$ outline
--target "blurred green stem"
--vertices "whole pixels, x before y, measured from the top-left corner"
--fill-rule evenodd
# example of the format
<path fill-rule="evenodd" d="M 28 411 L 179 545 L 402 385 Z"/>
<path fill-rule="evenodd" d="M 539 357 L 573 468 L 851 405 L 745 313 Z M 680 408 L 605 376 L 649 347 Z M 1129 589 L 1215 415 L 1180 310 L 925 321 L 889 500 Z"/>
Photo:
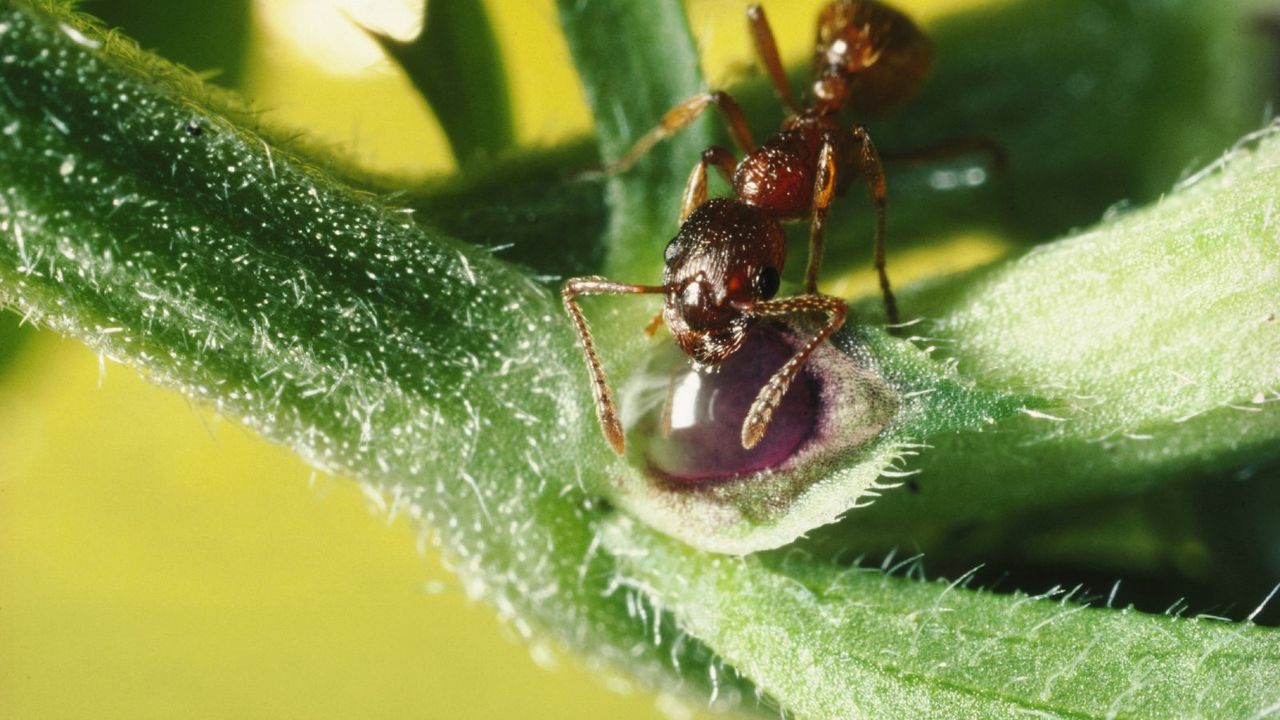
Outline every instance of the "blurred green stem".
<path fill-rule="evenodd" d="M 431 0 L 427 4 L 423 30 L 411 41 L 401 41 L 381 33 L 370 31 L 371 35 L 403 70 L 429 104 L 440 123 L 459 166 L 468 166 L 484 160 L 490 161 L 508 151 L 516 142 L 506 78 L 499 49 L 483 3 L 472 0 Z"/>

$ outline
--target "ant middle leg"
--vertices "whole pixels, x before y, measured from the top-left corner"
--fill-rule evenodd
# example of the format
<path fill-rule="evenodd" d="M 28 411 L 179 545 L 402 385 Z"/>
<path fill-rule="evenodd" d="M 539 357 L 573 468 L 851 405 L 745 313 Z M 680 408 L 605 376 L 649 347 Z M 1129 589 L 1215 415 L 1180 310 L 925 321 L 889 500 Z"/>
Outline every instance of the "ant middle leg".
<path fill-rule="evenodd" d="M 829 134 L 824 135 L 815 172 L 810 227 L 809 258 L 804 281 L 804 289 L 807 294 L 817 294 L 817 284 L 820 273 L 824 249 L 825 223 L 836 189 L 836 139 Z"/>
<path fill-rule="evenodd" d="M 755 142 L 742 110 L 731 96 L 720 90 L 690 98 L 666 113 L 659 124 L 643 136 L 615 162 L 605 167 L 604 172 L 610 174 L 625 172 L 658 143 L 692 124 L 709 107 L 715 106 L 720 111 L 735 145 L 745 154 L 755 150 Z"/>
<path fill-rule="evenodd" d="M 793 115 L 799 114 L 799 108 L 791 89 L 781 62 L 773 32 L 763 9 L 759 4 L 751 4 L 747 10 L 748 24 L 757 55 L 769 76 L 779 98 L 787 110 Z"/>
<path fill-rule="evenodd" d="M 750 449 L 758 444 L 765 435 L 774 413 L 790 385 L 814 350 L 844 324 L 848 312 L 846 303 L 841 299 L 824 295 L 811 294 L 762 302 L 756 305 L 754 312 L 762 317 L 778 317 L 809 313 L 823 313 L 828 317 L 823 327 L 775 373 L 757 395 L 750 408 L 744 421 L 741 433 L 741 444 L 746 449 Z"/>
<path fill-rule="evenodd" d="M 691 172 L 683 194 L 679 221 L 682 225 L 684 220 L 699 206 L 707 200 L 707 165 L 714 165 L 724 180 L 732 185 L 734 173 L 737 163 L 731 152 L 720 146 L 712 146 L 704 150 L 700 159 Z"/>
<path fill-rule="evenodd" d="M 857 147 L 856 159 L 875 211 L 875 239 L 874 266 L 877 271 L 888 323 L 891 328 L 899 323 L 896 300 L 887 274 L 885 252 L 885 215 L 887 187 L 882 163 L 865 127 L 857 125 L 852 131 Z M 837 188 L 837 140 L 828 133 L 823 140 L 816 169 L 810 230 L 810 255 L 805 277 L 805 293 L 816 294 L 825 238 L 825 221 Z"/>
<path fill-rule="evenodd" d="M 571 319 L 583 349 L 591 381 L 598 419 L 604 436 L 616 453 L 621 454 L 625 451 L 625 440 L 615 401 L 586 320 L 576 300 L 577 296 L 607 294 L 664 294 L 668 289 L 661 286 L 649 286 L 618 283 L 599 276 L 570 278 L 565 282 L 561 292 L 564 307 Z"/>

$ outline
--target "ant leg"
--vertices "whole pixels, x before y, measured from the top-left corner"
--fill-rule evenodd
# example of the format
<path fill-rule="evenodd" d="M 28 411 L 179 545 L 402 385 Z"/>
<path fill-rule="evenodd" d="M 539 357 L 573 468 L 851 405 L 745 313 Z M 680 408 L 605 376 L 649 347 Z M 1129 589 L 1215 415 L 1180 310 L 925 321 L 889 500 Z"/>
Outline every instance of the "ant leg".
<path fill-rule="evenodd" d="M 733 173 L 736 168 L 736 161 L 730 152 L 721 146 L 713 146 L 705 149 L 700 160 L 691 173 L 683 193 L 680 217 L 680 224 L 684 221 L 692 211 L 707 200 L 707 180 L 706 169 L 708 164 L 713 164 L 728 183 L 732 184 Z"/>
<path fill-rule="evenodd" d="M 707 186 L 706 163 L 700 160 L 694 167 L 686 183 L 682 198 L 679 222 L 681 226 L 690 214 L 707 199 Z"/>
<path fill-rule="evenodd" d="M 693 123 L 708 107 L 713 106 L 719 109 L 734 142 L 742 152 L 749 153 L 755 149 L 755 142 L 742 110 L 734 99 L 726 93 L 717 91 L 690 98 L 666 113 L 659 125 L 644 135 L 619 159 L 604 169 L 605 174 L 614 174 L 624 172 L 659 142 L 673 135 Z"/>
<path fill-rule="evenodd" d="M 826 295 L 810 294 L 800 296 L 758 303 L 753 311 L 759 316 L 774 317 L 819 312 L 827 315 L 827 322 L 793 357 L 777 371 L 760 391 L 751 406 L 744 421 L 741 436 L 742 447 L 750 449 L 757 445 L 765 434 L 775 411 L 790 385 L 814 350 L 844 323 L 848 312 L 846 303 L 840 299 Z"/>
<path fill-rule="evenodd" d="M 662 438 L 668 438 L 672 435 L 673 423 L 672 417 L 674 398 L 676 391 L 676 383 L 669 381 L 662 407 L 663 408 L 659 427 Z"/>
<path fill-rule="evenodd" d="M 853 128 L 852 134 L 859 145 L 858 159 L 861 173 L 865 182 L 876 213 L 876 225 L 874 265 L 878 275 L 888 322 L 891 329 L 899 323 L 899 317 L 896 302 L 886 270 L 885 249 L 885 214 L 887 190 L 883 164 L 864 126 L 859 125 Z"/>
<path fill-rule="evenodd" d="M 714 165 L 724 180 L 732 186 L 733 178 L 738 163 L 730 151 L 721 146 L 711 146 L 703 151 L 701 159 L 703 164 Z"/>
<path fill-rule="evenodd" d="M 972 154 L 986 156 L 988 166 L 997 174 L 1004 174 L 1008 161 L 1008 156 L 1004 147 L 990 138 L 983 136 L 967 136 L 947 140 L 933 145 L 906 151 L 886 151 L 881 153 L 882 160 L 892 163 L 924 164 Z"/>
<path fill-rule="evenodd" d="M 828 134 L 823 137 L 815 174 L 810 231 L 809 260 L 805 275 L 804 286 L 806 294 L 816 294 L 822 260 L 825 235 L 825 222 L 836 189 L 835 139 Z"/>
<path fill-rule="evenodd" d="M 799 115 L 799 109 L 782 66 L 774 35 L 764 11 L 760 4 L 751 4 L 747 10 L 748 24 L 757 54 L 770 78 L 781 102 L 792 115 Z"/>
<path fill-rule="evenodd" d="M 644 330 L 644 334 L 646 338 L 652 338 L 661 327 L 665 317 L 664 312 L 660 311 L 654 317 L 648 324 Z"/>
<path fill-rule="evenodd" d="M 598 355 L 586 319 L 574 298 L 580 295 L 615 294 L 662 294 L 666 292 L 666 287 L 635 285 L 619 283 L 597 276 L 570 278 L 564 285 L 561 292 L 563 304 L 573 324 L 582 345 L 591 381 L 598 418 L 604 436 L 616 453 L 622 454 L 625 448 L 624 436 L 612 392 Z"/>

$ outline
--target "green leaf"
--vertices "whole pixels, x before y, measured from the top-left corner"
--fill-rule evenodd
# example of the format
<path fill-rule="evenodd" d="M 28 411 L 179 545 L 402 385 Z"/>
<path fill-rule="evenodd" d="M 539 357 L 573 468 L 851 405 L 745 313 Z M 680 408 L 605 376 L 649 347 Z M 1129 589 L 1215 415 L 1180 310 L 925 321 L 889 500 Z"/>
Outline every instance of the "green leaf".
<path fill-rule="evenodd" d="M 0 1 L 0 240 L 0 303 L 146 373 L 153 381 L 210 403 L 321 468 L 384 488 L 417 512 L 443 543 L 471 593 L 487 598 L 525 637 L 548 637 L 649 683 L 675 684 L 669 667 L 705 668 L 711 657 L 699 643 L 654 646 L 649 630 L 633 621 L 623 595 L 609 592 L 612 559 L 599 551 L 593 524 L 603 514 L 591 488 L 609 453 L 596 440 L 595 417 L 581 383 L 580 354 L 557 301 L 545 288 L 488 253 L 412 222 L 409 213 L 340 184 L 288 149 L 270 143 L 231 119 L 251 117 L 189 76 L 56 6 Z"/>
<path fill-rule="evenodd" d="M 726 558 L 698 552 L 637 526 L 634 521 L 618 520 L 605 533 L 605 546 L 619 558 L 633 588 L 663 611 L 676 614 L 685 630 L 709 643 L 725 659 L 789 711 L 806 718 L 1114 718 L 1260 718 L 1276 711 L 1280 695 L 1280 631 L 1202 617 L 1188 618 L 1084 606 L 1074 590 L 1059 588 L 1042 596 L 1002 595 L 968 589 L 966 575 L 949 582 L 896 577 L 873 568 L 840 568 L 793 555 L 770 563 L 758 557 Z"/>
<path fill-rule="evenodd" d="M 483 4 L 474 0 L 430 0 L 422 32 L 411 41 L 400 41 L 385 34 L 368 32 L 403 70 L 432 108 L 444 131 L 458 163 L 465 166 L 501 155 L 516 143 L 511 108 L 501 55 Z"/>

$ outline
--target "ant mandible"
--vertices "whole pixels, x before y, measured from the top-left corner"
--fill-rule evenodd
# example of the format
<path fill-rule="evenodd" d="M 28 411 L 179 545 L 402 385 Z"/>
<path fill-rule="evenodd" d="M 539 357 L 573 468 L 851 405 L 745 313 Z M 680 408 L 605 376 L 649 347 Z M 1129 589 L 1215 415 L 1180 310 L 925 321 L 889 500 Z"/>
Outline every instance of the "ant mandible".
<path fill-rule="evenodd" d="M 749 330 L 762 319 L 807 314 L 824 314 L 826 322 L 761 388 L 744 421 L 740 441 L 747 450 L 760 443 L 778 404 L 812 352 L 844 323 L 848 307 L 842 299 L 817 293 L 826 218 L 833 198 L 846 190 L 855 173 L 863 178 L 875 209 L 875 263 L 889 324 L 898 324 L 897 307 L 885 268 L 884 241 L 886 185 L 881 159 L 862 124 L 843 132 L 838 113 L 856 99 L 860 109 L 885 111 L 916 93 L 932 59 L 931 44 L 907 16 L 874 0 L 835 0 L 819 14 L 811 104 L 800 109 L 787 82 L 767 18 L 759 5 L 751 5 L 746 13 L 755 48 L 787 113 L 781 130 L 757 147 L 739 105 L 725 92 L 711 92 L 682 102 L 606 171 L 624 172 L 659 141 L 687 127 L 709 107 L 717 107 L 744 159 L 740 162 L 723 146 L 708 147 L 692 172 L 683 195 L 679 231 L 666 247 L 661 286 L 620 283 L 596 276 L 568 279 L 561 296 L 584 348 L 601 428 L 612 448 L 621 455 L 626 445 L 611 390 L 576 297 L 599 294 L 663 294 L 664 309 L 645 331 L 652 335 L 664 318 L 679 347 L 700 367 L 717 365 L 740 349 Z M 810 219 L 809 257 L 803 295 L 775 300 L 786 255 L 786 243 L 780 222 Z M 735 197 L 707 200 L 707 166 L 714 166 L 733 187 Z"/>

